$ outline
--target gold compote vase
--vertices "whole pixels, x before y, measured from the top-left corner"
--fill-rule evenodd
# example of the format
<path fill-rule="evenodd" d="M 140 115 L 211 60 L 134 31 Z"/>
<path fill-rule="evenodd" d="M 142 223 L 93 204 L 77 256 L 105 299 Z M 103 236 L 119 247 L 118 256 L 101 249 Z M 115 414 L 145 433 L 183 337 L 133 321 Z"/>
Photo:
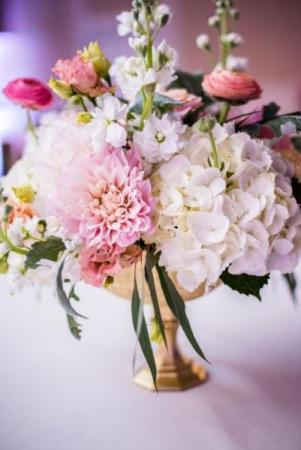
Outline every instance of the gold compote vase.
<path fill-rule="evenodd" d="M 179 327 L 179 323 L 167 304 L 156 272 L 153 268 L 153 274 L 163 322 L 164 325 L 167 347 L 163 341 L 159 344 L 155 355 L 155 359 L 157 370 L 156 384 L 159 391 L 177 391 L 189 389 L 206 381 L 208 377 L 207 371 L 201 364 L 186 356 L 180 351 L 177 341 L 177 332 Z M 114 282 L 110 288 L 111 292 L 124 299 L 131 300 L 134 282 L 135 270 L 132 265 L 130 268 L 124 269 L 121 273 L 114 277 Z M 155 390 L 150 370 L 147 366 L 138 371 L 134 377 L 134 382 L 138 385 L 150 390 Z M 177 284 L 174 274 L 168 274 L 180 294 L 185 301 L 196 299 L 204 295 L 204 286 L 202 285 L 192 293 L 186 291 Z M 149 291 L 145 281 L 145 286 L 143 288 L 145 303 L 151 303 L 151 299 Z"/>

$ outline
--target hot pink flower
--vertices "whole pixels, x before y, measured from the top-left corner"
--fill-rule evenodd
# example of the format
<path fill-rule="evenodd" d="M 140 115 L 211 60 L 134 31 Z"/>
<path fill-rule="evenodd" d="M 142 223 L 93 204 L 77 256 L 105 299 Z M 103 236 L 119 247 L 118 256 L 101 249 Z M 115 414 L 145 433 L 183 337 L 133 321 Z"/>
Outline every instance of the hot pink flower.
<path fill-rule="evenodd" d="M 132 151 L 125 153 L 122 149 L 107 147 L 97 154 L 79 154 L 71 165 L 64 168 L 55 198 L 50 206 L 50 210 L 58 216 L 63 226 L 66 237 L 79 239 L 85 246 L 101 248 L 105 245 L 112 246 L 127 247 L 140 238 L 141 234 L 150 232 L 152 228 L 151 214 L 155 202 L 151 196 L 151 185 L 149 180 L 144 180 L 144 173 L 138 166 L 139 159 L 133 155 Z"/>
<path fill-rule="evenodd" d="M 51 91 L 41 82 L 37 80 L 29 78 L 18 78 L 8 83 L 7 85 L 3 90 L 4 94 L 11 100 L 16 103 L 26 108 L 38 110 L 48 106 L 51 104 L 53 97 Z"/>
<path fill-rule="evenodd" d="M 241 72 L 233 72 L 223 69 L 213 70 L 211 74 L 205 76 L 202 84 L 203 88 L 210 96 L 230 101 L 243 102 L 259 98 L 262 92 L 261 88 L 255 79 L 251 75 Z"/>
<path fill-rule="evenodd" d="M 100 83 L 92 61 L 90 60 L 85 61 L 79 53 L 73 57 L 73 59 L 62 60 L 58 60 L 52 70 L 59 77 L 60 81 L 66 84 L 71 85 L 79 92 L 87 94 L 93 97 L 101 94 L 107 90 L 107 87 Z"/>

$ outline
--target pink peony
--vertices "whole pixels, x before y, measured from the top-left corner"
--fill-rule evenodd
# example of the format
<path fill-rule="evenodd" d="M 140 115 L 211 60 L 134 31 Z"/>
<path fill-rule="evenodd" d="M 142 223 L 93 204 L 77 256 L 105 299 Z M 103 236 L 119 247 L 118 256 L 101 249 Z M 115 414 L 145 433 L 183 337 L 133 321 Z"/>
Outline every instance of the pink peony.
<path fill-rule="evenodd" d="M 6 87 L 3 90 L 4 94 L 11 100 L 16 103 L 26 108 L 37 110 L 39 110 L 50 105 L 52 101 L 53 97 L 51 91 L 41 82 L 37 80 L 29 78 L 18 78 L 8 83 Z"/>
<path fill-rule="evenodd" d="M 261 88 L 255 79 L 251 75 L 241 72 L 233 72 L 223 69 L 217 69 L 210 74 L 205 76 L 202 85 L 206 93 L 213 97 L 225 100 L 239 102 L 244 102 L 259 98 L 262 92 Z"/>
<path fill-rule="evenodd" d="M 59 77 L 60 81 L 75 88 L 78 92 L 90 95 L 92 97 L 99 95 L 106 91 L 107 87 L 99 82 L 98 77 L 91 60 L 85 61 L 79 52 L 73 59 L 62 60 L 58 60 L 52 70 Z"/>
<path fill-rule="evenodd" d="M 150 232 L 152 228 L 151 214 L 154 205 L 154 201 L 151 196 L 151 185 L 149 180 L 144 180 L 144 173 L 139 167 L 140 163 L 135 151 L 124 152 L 121 148 L 108 147 L 96 154 L 78 154 L 73 163 L 63 169 L 56 195 L 49 204 L 50 212 L 58 216 L 63 227 L 66 237 L 78 239 L 86 246 L 101 248 L 105 245 L 127 247 L 140 238 L 141 234 Z"/>

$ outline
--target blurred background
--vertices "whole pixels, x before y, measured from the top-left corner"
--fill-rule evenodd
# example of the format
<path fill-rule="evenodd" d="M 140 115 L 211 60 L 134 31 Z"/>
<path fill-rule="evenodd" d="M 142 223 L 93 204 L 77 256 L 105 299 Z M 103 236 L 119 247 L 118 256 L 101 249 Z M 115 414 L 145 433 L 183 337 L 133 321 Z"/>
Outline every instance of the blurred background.
<path fill-rule="evenodd" d="M 0 0 L 0 89 L 13 78 L 26 76 L 38 78 L 46 82 L 49 78 L 54 62 L 59 58 L 68 58 L 90 41 L 98 39 L 104 51 L 110 59 L 130 52 L 126 38 L 117 37 L 115 16 L 123 10 L 129 9 L 131 0 Z M 258 79 L 264 90 L 262 102 L 273 100 L 282 105 L 283 113 L 301 109 L 301 62 L 300 53 L 301 23 L 301 0 L 276 1 L 272 0 L 255 0 L 251 2 L 237 0 L 236 5 L 242 13 L 236 29 L 245 39 L 245 45 L 239 48 L 237 55 L 248 57 L 250 62 L 249 70 Z M 191 71 L 210 71 L 210 66 L 205 55 L 196 48 L 195 41 L 196 36 L 201 33 L 213 34 L 206 21 L 213 11 L 213 0 L 165 0 L 172 8 L 174 18 L 165 31 L 165 36 L 169 43 L 176 48 L 179 54 L 179 67 Z M 24 112 L 8 103 L 4 97 L 0 94 L 0 143 L 10 142 L 16 155 L 21 152 L 22 145 L 22 133 L 25 122 Z"/>

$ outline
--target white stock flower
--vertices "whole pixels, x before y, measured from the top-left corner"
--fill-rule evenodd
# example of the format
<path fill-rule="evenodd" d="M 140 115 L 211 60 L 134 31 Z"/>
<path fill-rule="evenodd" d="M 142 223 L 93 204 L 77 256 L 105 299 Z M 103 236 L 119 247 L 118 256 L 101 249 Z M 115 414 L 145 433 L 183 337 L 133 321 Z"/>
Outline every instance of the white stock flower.
<path fill-rule="evenodd" d="M 114 62 L 110 69 L 110 75 L 115 78 L 116 82 L 126 100 L 133 101 L 136 96 L 143 86 L 157 82 L 157 77 L 155 69 L 147 69 L 142 57 L 117 57 Z"/>
<path fill-rule="evenodd" d="M 166 20 L 165 24 L 167 24 L 171 17 L 171 11 L 169 6 L 165 4 L 160 4 L 156 6 L 154 10 L 153 17 L 156 24 L 160 26 L 162 23 L 162 19 L 164 19 Z"/>
<path fill-rule="evenodd" d="M 86 125 L 88 132 L 91 137 L 95 151 L 99 150 L 107 143 L 115 147 L 121 147 L 126 144 L 127 137 L 126 120 L 128 109 L 127 105 L 121 103 L 116 97 L 109 94 L 105 94 L 98 101 L 98 106 L 92 114 L 93 118 L 91 122 Z"/>
<path fill-rule="evenodd" d="M 207 34 L 200 34 L 196 39 L 196 44 L 199 49 L 204 50 L 209 50 L 210 48 L 210 42 L 209 38 Z"/>
<path fill-rule="evenodd" d="M 134 19 L 133 12 L 131 11 L 123 11 L 125 12 L 120 13 L 116 18 L 119 23 L 118 24 L 117 28 L 117 32 L 119 36 L 124 36 L 128 34 L 133 32 L 134 24 Z"/>
<path fill-rule="evenodd" d="M 175 73 L 175 67 L 177 59 L 177 55 L 176 51 L 163 40 L 155 50 L 154 48 L 154 68 L 156 72 L 156 81 L 159 85 L 161 89 L 167 86 L 176 78 Z"/>
<path fill-rule="evenodd" d="M 231 71 L 243 72 L 247 71 L 249 63 L 248 59 L 244 57 L 240 57 L 232 55 L 229 55 L 227 59 L 226 66 L 227 64 L 227 69 Z"/>
<path fill-rule="evenodd" d="M 153 113 L 145 122 L 144 129 L 141 131 L 135 131 L 133 139 L 134 143 L 139 146 L 142 155 L 148 162 L 155 163 L 164 160 L 166 161 L 170 159 L 172 155 L 182 149 L 185 143 L 183 135 L 185 128 L 180 121 L 177 121 L 167 114 L 160 118 L 156 117 Z"/>
<path fill-rule="evenodd" d="M 238 46 L 244 43 L 244 41 L 242 37 L 238 33 L 232 32 L 223 36 L 222 39 L 223 42 L 229 44 L 233 46 Z"/>

